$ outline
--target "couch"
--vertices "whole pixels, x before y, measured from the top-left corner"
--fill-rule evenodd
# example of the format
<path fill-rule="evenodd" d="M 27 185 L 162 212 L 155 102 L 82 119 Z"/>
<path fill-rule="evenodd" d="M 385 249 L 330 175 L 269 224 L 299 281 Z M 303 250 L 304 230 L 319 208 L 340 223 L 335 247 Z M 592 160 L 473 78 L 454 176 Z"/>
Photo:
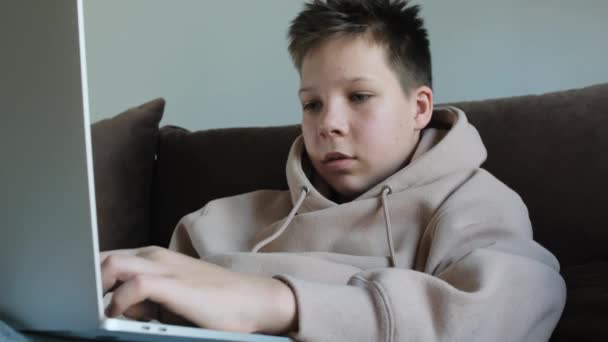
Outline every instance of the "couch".
<path fill-rule="evenodd" d="M 584 88 L 534 95 L 469 102 L 450 103 L 463 109 L 471 122 L 479 131 L 488 151 L 488 157 L 484 167 L 520 194 L 528 206 L 536 240 L 558 256 L 568 288 L 568 297 L 564 313 L 553 334 L 552 341 L 608 341 L 608 83 Z M 167 246 L 173 229 L 181 216 L 198 209 L 213 199 L 261 189 L 287 189 L 284 167 L 291 141 L 300 133 L 300 126 L 260 127 L 215 129 L 192 132 L 184 128 L 169 125 L 159 128 L 165 105 L 164 99 L 156 99 L 128 110 L 112 118 L 96 122 L 92 127 L 100 244 L 102 250 L 153 245 Z"/>

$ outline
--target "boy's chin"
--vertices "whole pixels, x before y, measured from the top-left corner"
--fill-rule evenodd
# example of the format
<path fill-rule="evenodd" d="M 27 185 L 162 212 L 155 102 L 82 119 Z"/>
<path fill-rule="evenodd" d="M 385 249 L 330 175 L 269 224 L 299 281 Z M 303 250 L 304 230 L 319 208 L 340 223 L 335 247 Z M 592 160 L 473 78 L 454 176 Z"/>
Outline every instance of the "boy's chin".
<path fill-rule="evenodd" d="M 336 197 L 343 202 L 352 200 L 364 193 L 371 188 L 366 186 L 362 184 L 357 184 L 356 182 L 343 180 L 339 182 L 332 182 L 330 185 L 336 193 Z"/>

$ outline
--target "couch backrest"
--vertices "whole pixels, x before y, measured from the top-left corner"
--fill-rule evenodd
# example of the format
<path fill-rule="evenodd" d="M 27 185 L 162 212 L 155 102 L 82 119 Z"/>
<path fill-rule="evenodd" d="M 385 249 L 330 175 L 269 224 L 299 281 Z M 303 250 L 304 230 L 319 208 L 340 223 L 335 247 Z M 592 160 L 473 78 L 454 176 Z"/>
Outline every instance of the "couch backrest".
<path fill-rule="evenodd" d="M 551 93 L 538 96 L 527 96 L 456 104 L 468 113 L 469 120 L 479 131 L 488 150 L 488 158 L 484 167 L 520 194 L 529 210 L 534 229 L 535 239 L 555 253 L 563 266 L 584 263 L 592 259 L 608 259 L 608 210 L 605 194 L 608 188 L 608 97 L 608 84 L 580 89 Z"/>
<path fill-rule="evenodd" d="M 520 194 L 528 206 L 535 231 L 535 238 L 557 255 L 563 266 L 583 263 L 592 259 L 608 259 L 608 211 L 605 193 L 608 187 L 608 83 L 581 89 L 538 95 L 451 104 L 464 109 L 470 122 L 477 127 L 488 150 L 488 158 L 484 167 Z M 182 216 L 198 209 L 212 199 L 260 189 L 286 189 L 285 163 L 290 144 L 300 131 L 299 125 L 278 127 L 222 129 L 194 132 L 171 126 L 163 127 L 160 133 L 154 181 L 152 205 L 152 243 L 167 246 L 174 226 Z"/>
<path fill-rule="evenodd" d="M 219 129 L 193 132 L 174 126 L 166 126 L 161 129 L 157 152 L 157 163 L 153 182 L 151 240 L 153 244 L 167 246 L 173 230 L 181 217 L 202 207 L 210 200 L 248 192 L 259 189 L 287 189 L 284 169 L 288 152 L 292 142 L 300 132 L 299 126 Z"/>

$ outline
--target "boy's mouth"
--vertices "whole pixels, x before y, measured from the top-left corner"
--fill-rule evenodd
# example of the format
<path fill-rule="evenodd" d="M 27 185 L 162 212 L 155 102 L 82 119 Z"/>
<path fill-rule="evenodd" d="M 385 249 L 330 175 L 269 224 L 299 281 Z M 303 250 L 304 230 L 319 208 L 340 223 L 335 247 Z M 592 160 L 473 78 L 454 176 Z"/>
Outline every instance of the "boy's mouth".
<path fill-rule="evenodd" d="M 322 163 L 328 163 L 339 160 L 348 159 L 354 159 L 353 157 L 337 152 L 329 152 L 331 153 L 327 153 L 322 160 Z"/>

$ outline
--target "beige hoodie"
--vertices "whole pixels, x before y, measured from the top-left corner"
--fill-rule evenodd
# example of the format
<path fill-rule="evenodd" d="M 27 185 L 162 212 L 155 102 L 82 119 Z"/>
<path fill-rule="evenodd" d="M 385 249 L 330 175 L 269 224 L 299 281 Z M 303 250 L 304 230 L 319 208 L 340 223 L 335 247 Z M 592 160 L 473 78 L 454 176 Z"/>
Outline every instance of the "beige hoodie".
<path fill-rule="evenodd" d="M 298 314 L 298 330 L 291 335 L 295 340 L 306 341 L 547 341 L 561 314 L 565 301 L 566 291 L 556 258 L 532 239 L 532 230 L 526 207 L 517 194 L 480 167 L 487 155 L 477 131 L 459 109 L 449 107 L 435 110 L 431 124 L 434 128 L 425 128 L 410 164 L 354 200 L 339 205 L 324 196 L 318 181 L 310 181 L 315 173 L 305 170 L 307 166 L 302 137 L 295 141 L 289 154 L 286 168 L 289 191 L 262 190 L 210 202 L 203 208 L 184 217 L 177 225 L 170 248 L 237 271 L 272 276 L 285 282 L 295 292 Z"/>

